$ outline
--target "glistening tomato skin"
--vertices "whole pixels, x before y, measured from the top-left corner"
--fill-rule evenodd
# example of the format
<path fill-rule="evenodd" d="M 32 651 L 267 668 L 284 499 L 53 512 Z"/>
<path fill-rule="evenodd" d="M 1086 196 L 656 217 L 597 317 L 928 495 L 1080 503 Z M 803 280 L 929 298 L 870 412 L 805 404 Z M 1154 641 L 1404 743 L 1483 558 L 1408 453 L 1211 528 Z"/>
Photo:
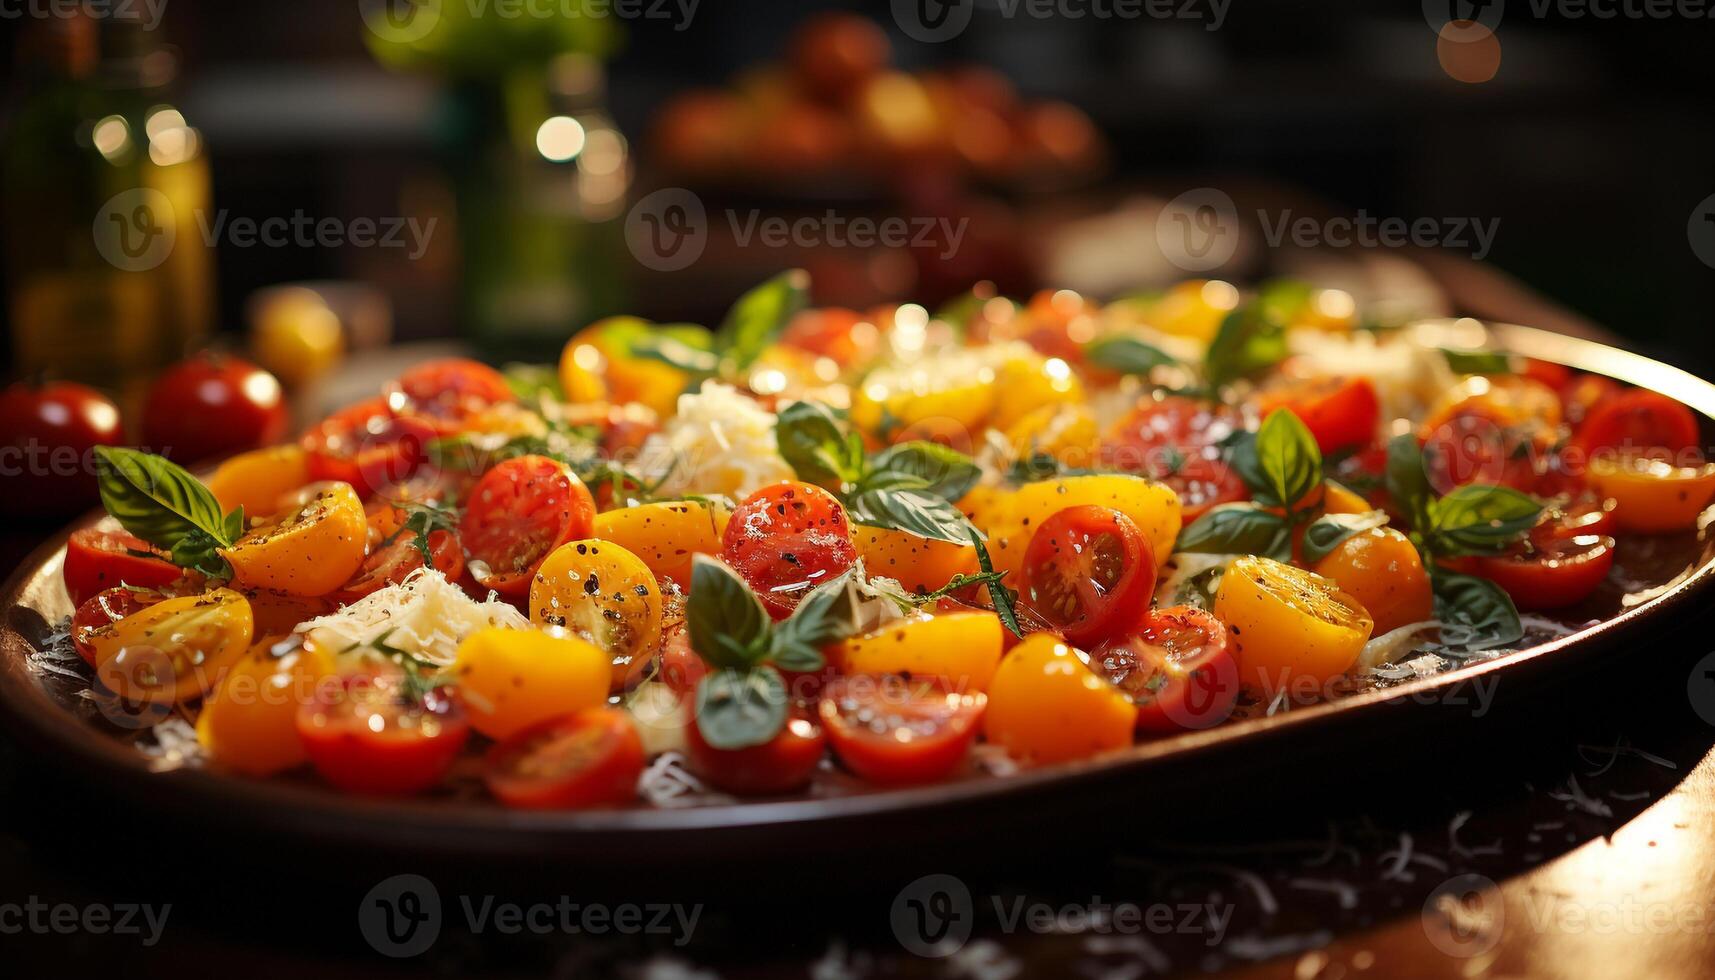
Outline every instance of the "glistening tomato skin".
<path fill-rule="evenodd" d="M 1367 378 L 1329 376 L 1292 382 L 1263 392 L 1259 398 L 1259 414 L 1265 417 L 1274 409 L 1285 408 L 1297 416 L 1311 433 L 1325 455 L 1371 442 L 1376 433 L 1380 412 L 1379 400 L 1373 385 Z"/>
<path fill-rule="evenodd" d="M 1188 605 L 1147 611 L 1136 631 L 1105 643 L 1091 655 L 1091 667 L 1133 698 L 1138 708 L 1137 729 L 1143 734 L 1168 734 L 1189 729 L 1200 731 L 1230 718 L 1241 688 L 1225 625 L 1205 611 Z"/>
<path fill-rule="evenodd" d="M 1612 509 L 1598 503 L 1585 502 L 1563 509 L 1548 510 L 1526 540 L 1502 555 L 1476 557 L 1470 561 L 1471 572 L 1503 588 L 1521 611 L 1553 610 L 1573 605 L 1588 597 L 1606 579 L 1614 560 L 1614 539 L 1610 536 L 1615 525 Z"/>
<path fill-rule="evenodd" d="M 92 596 L 78 606 L 71 621 L 70 634 L 77 653 L 92 667 L 97 666 L 95 650 L 89 643 L 90 634 L 144 609 L 163 598 L 159 593 L 144 591 L 129 587 L 118 587 L 104 590 Z"/>
<path fill-rule="evenodd" d="M 142 429 L 145 444 L 180 462 L 197 462 L 278 442 L 286 433 L 288 418 L 281 386 L 274 376 L 247 361 L 222 354 L 203 352 L 167 369 L 152 387 L 143 410 Z"/>
<path fill-rule="evenodd" d="M 808 718 L 794 713 L 781 731 L 769 743 L 740 749 L 718 749 L 706 743 L 695 720 L 685 728 L 688 752 L 694 770 L 718 789 L 738 795 L 774 795 L 790 792 L 806 785 L 825 753 L 827 739 L 822 729 Z"/>
<path fill-rule="evenodd" d="M 0 512 L 15 514 L 68 514 L 90 507 L 97 501 L 97 485 L 90 452 L 95 446 L 124 444 L 120 415 L 113 401 L 90 387 L 68 382 L 54 382 L 38 385 L 17 382 L 0 393 L 0 460 L 11 454 L 12 474 L 5 477 L 5 493 L 0 494 Z"/>
<path fill-rule="evenodd" d="M 87 528 L 73 533 L 68 542 L 63 571 L 66 588 L 74 605 L 81 605 L 96 594 L 123 584 L 146 589 L 161 589 L 178 580 L 183 573 L 181 569 L 162 558 L 151 558 L 130 552 L 155 553 L 155 549 L 142 540 L 126 532 Z"/>
<path fill-rule="evenodd" d="M 428 459 L 428 444 L 437 436 L 434 428 L 421 420 L 391 413 L 383 399 L 373 399 L 336 412 L 308 431 L 301 440 L 311 481 L 338 481 L 350 484 L 362 496 L 369 496 L 379 487 L 406 480 Z"/>
<path fill-rule="evenodd" d="M 390 406 L 396 413 L 412 415 L 423 420 L 443 435 L 458 432 L 468 418 L 496 405 L 513 403 L 518 399 L 501 373 L 482 363 L 464 358 L 446 358 L 422 363 L 405 372 L 386 394 Z"/>
<path fill-rule="evenodd" d="M 468 556 L 467 566 L 478 584 L 512 598 L 527 595 L 537 569 L 552 552 L 566 542 L 591 536 L 597 507 L 589 490 L 567 465 L 546 456 L 527 455 L 503 461 L 488 471 L 471 490 L 458 533 Z"/>
<path fill-rule="evenodd" d="M 895 677 L 848 677 L 833 682 L 824 691 L 817 711 L 836 755 L 847 768 L 865 780 L 882 785 L 912 785 L 939 781 L 954 772 L 968 755 L 987 701 L 986 694 L 950 692 L 939 685 L 908 681 Z"/>
<path fill-rule="evenodd" d="M 784 481 L 756 491 L 736 508 L 722 536 L 722 557 L 757 592 L 773 619 L 785 619 L 812 588 L 838 576 L 858 560 L 845 508 L 828 491 L 808 483 Z"/>
<path fill-rule="evenodd" d="M 1122 630 L 1139 608 L 1147 607 L 1149 594 L 1154 590 L 1156 569 L 1153 551 L 1135 523 L 1122 512 L 1094 505 L 1080 505 L 1055 512 L 1034 534 L 1025 555 L 1026 597 L 1035 610 L 1058 629 L 1069 643 L 1085 648 Z"/>
<path fill-rule="evenodd" d="M 1681 453 L 1698 447 L 1700 439 L 1696 418 L 1686 406 L 1658 392 L 1642 389 L 1633 389 L 1604 399 L 1592 409 L 1573 437 L 1572 446 L 1582 452 L 1585 461 L 1598 452 L 1611 452 L 1641 454 L 1653 449 L 1664 449 L 1671 453 Z"/>
<path fill-rule="evenodd" d="M 387 586 L 400 583 L 412 572 L 424 566 L 422 555 L 416 543 L 416 532 L 402 529 L 396 539 L 371 551 L 351 581 L 329 596 L 341 605 L 351 603 Z M 429 535 L 429 548 L 433 567 L 449 581 L 457 581 L 464 571 L 465 564 L 462 550 L 456 535 L 446 530 L 436 530 Z"/>
<path fill-rule="evenodd" d="M 419 700 L 407 695 L 397 675 L 357 674 L 323 685 L 316 698 L 302 705 L 297 716 L 297 732 L 317 773 L 334 787 L 357 794 L 391 796 L 411 795 L 432 788 L 443 780 L 468 739 L 469 727 L 460 708 L 447 692 L 435 689 Z"/>
<path fill-rule="evenodd" d="M 637 782 L 644 768 L 645 752 L 631 715 L 613 708 L 594 708 L 539 723 L 515 734 L 492 747 L 486 755 L 485 782 L 492 794 L 508 806 L 527 809 L 569 809 L 620 805 L 635 799 Z"/>

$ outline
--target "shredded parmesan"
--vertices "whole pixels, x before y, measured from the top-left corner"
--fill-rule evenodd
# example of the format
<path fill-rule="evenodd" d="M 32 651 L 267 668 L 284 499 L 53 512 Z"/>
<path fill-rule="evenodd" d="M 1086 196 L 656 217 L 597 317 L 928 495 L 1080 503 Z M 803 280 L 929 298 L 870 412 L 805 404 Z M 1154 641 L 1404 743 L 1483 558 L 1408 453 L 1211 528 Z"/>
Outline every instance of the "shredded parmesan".
<path fill-rule="evenodd" d="M 531 630 L 531 622 L 512 605 L 493 598 L 477 603 L 435 569 L 423 568 L 411 573 L 403 582 L 377 591 L 333 613 L 300 624 L 296 629 L 320 648 L 335 654 L 351 649 L 374 645 L 378 641 L 441 665 L 452 663 L 459 643 L 469 635 L 488 626 Z"/>
<path fill-rule="evenodd" d="M 675 416 L 645 442 L 636 465 L 642 476 L 662 481 L 658 492 L 668 495 L 689 493 L 724 494 L 740 499 L 769 484 L 794 477 L 794 472 L 778 452 L 775 430 L 776 416 L 732 386 L 710 381 L 697 392 L 680 395 Z"/>

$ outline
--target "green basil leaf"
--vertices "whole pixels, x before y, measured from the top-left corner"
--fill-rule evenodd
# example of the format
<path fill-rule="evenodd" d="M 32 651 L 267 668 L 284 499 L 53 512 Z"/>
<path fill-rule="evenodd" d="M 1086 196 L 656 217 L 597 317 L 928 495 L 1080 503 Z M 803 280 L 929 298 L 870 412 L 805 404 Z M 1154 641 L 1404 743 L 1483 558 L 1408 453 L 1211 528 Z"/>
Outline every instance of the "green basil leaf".
<path fill-rule="evenodd" d="M 1182 530 L 1173 549 L 1179 552 L 1214 554 L 1251 554 L 1286 560 L 1291 558 L 1291 529 L 1285 518 L 1262 509 L 1252 504 L 1227 504 L 1214 507 Z"/>
<path fill-rule="evenodd" d="M 1420 447 L 1415 436 L 1407 433 L 1393 437 L 1389 442 L 1385 477 L 1386 489 L 1394 503 L 1410 520 L 1412 529 L 1421 533 L 1428 529 L 1428 505 L 1434 499 Z"/>
<path fill-rule="evenodd" d="M 976 530 L 967 517 L 951 503 L 924 490 L 912 489 L 877 489 L 856 493 L 845 501 L 851 519 L 862 525 L 905 531 L 929 539 L 964 545 Z"/>
<path fill-rule="evenodd" d="M 1318 518 L 1306 527 L 1301 547 L 1302 558 L 1305 565 L 1313 565 L 1332 553 L 1340 544 L 1357 533 L 1384 526 L 1388 523 L 1388 516 L 1383 511 L 1372 511 L 1367 513 L 1353 514 L 1326 514 Z"/>
<path fill-rule="evenodd" d="M 1016 637 L 1023 638 L 1025 634 L 1017 619 L 1014 594 L 1001 582 L 1002 574 L 997 574 L 980 532 L 975 526 L 968 526 L 969 542 L 975 550 L 982 575 L 987 577 L 987 587 L 995 613 L 1005 627 Z"/>
<path fill-rule="evenodd" d="M 1267 493 L 1268 479 L 1261 466 L 1256 444 L 1256 433 L 1241 429 L 1233 432 L 1220 444 L 1226 463 L 1254 495 Z"/>
<path fill-rule="evenodd" d="M 705 377 L 714 375 L 719 369 L 720 359 L 715 353 L 689 345 L 681 340 L 668 336 L 641 336 L 630 341 L 628 348 L 633 357 L 664 363 L 690 375 Z"/>
<path fill-rule="evenodd" d="M 981 477 L 981 470 L 972 458 L 946 446 L 926 441 L 911 441 L 892 446 L 878 453 L 869 463 L 873 474 L 901 474 L 921 480 L 919 489 L 953 503 L 961 499 Z"/>
<path fill-rule="evenodd" d="M 1516 643 L 1523 637 L 1523 628 L 1516 608 L 1507 593 L 1492 582 L 1471 576 L 1439 573 L 1434 576 L 1435 612 L 1441 623 L 1442 642 L 1448 646 L 1479 650 Z"/>
<path fill-rule="evenodd" d="M 1120 336 L 1099 339 L 1090 343 L 1084 349 L 1086 359 L 1092 364 L 1126 374 L 1147 376 L 1154 368 L 1178 364 L 1177 360 L 1158 348 L 1135 338 Z"/>
<path fill-rule="evenodd" d="M 808 306 L 809 275 L 802 269 L 792 269 L 775 276 L 741 296 L 730 309 L 716 334 L 717 346 L 725 352 L 725 358 L 734 369 L 741 370 L 749 366 L 780 333 L 791 319 Z"/>
<path fill-rule="evenodd" d="M 699 682 L 696 701 L 696 723 L 704 740 L 715 749 L 731 750 L 766 744 L 785 727 L 788 710 L 787 690 L 780 674 L 771 667 L 763 666 L 749 669 L 723 669 L 708 674 Z"/>
<path fill-rule="evenodd" d="M 243 519 L 224 515 L 215 496 L 190 473 L 165 458 L 137 450 L 118 447 L 99 447 L 95 450 L 100 495 L 105 508 L 127 531 L 166 551 L 177 552 L 186 541 L 186 555 L 201 555 L 215 546 L 230 547 L 239 536 L 231 533 Z"/>
<path fill-rule="evenodd" d="M 557 371 L 553 366 L 521 363 L 507 363 L 501 371 L 508 386 L 518 399 L 532 405 L 537 404 L 544 395 L 560 401 L 565 401 L 565 393 Z"/>
<path fill-rule="evenodd" d="M 1440 348 L 1450 369 L 1456 373 L 1465 374 L 1505 374 L 1514 373 L 1509 355 L 1501 352 L 1478 350 L 1460 350 Z"/>
<path fill-rule="evenodd" d="M 828 582 L 818 586 L 804 597 L 788 618 L 774 627 L 771 635 L 770 662 L 783 669 L 795 671 L 819 670 L 825 663 L 822 648 L 831 643 L 846 639 L 857 631 L 859 597 L 854 576 L 849 571 Z"/>
<path fill-rule="evenodd" d="M 1508 487 L 1469 483 L 1428 504 L 1428 526 L 1425 537 L 1438 555 L 1493 553 L 1503 549 L 1535 526 L 1543 508 L 1534 498 Z"/>
<path fill-rule="evenodd" d="M 849 439 L 832 411 L 820 402 L 799 401 L 788 405 L 779 412 L 776 425 L 776 440 L 779 451 L 800 479 L 838 490 L 843 483 L 856 480 L 861 475 L 864 463 L 862 445 Z"/>
<path fill-rule="evenodd" d="M 766 655 L 771 620 L 762 603 L 744 580 L 722 562 L 701 553 L 693 556 L 691 591 L 685 610 L 692 649 L 711 665 L 726 668 L 741 668 L 753 664 Z"/>
<path fill-rule="evenodd" d="M 1322 479 L 1322 457 L 1316 441 L 1302 421 L 1288 409 L 1276 409 L 1263 422 L 1256 435 L 1255 446 L 1258 467 L 1264 482 L 1257 496 L 1258 501 L 1267 505 L 1290 508 L 1310 495 Z"/>
<path fill-rule="evenodd" d="M 1252 303 L 1239 306 L 1223 319 L 1205 355 L 1204 372 L 1206 382 L 1213 389 L 1251 375 L 1280 362 L 1287 356 L 1286 334 L 1284 324 L 1272 316 L 1262 304 Z"/>

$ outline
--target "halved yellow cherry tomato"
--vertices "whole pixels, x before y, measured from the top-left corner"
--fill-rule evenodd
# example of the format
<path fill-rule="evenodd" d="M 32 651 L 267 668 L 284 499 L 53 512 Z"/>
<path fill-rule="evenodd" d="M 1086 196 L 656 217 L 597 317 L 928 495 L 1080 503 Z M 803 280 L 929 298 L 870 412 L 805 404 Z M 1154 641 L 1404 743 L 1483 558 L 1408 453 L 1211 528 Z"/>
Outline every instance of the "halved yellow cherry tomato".
<path fill-rule="evenodd" d="M 1045 405 L 1023 416 L 1006 428 L 1004 434 L 1013 451 L 1022 459 L 1037 453 L 1046 454 L 1069 466 L 1086 467 L 1093 465 L 1099 447 L 1100 429 L 1093 413 L 1084 405 Z"/>
<path fill-rule="evenodd" d="M 643 662 L 652 655 L 660 642 L 663 614 L 660 587 L 653 573 L 641 559 L 620 545 L 597 539 L 587 539 L 565 543 L 544 559 L 530 587 L 531 620 L 541 626 L 563 627 L 570 633 L 592 643 L 609 654 L 614 688 L 620 688 L 636 677 Z"/>
<path fill-rule="evenodd" d="M 1350 670 L 1371 634 L 1374 622 L 1359 602 L 1327 578 L 1262 556 L 1246 556 L 1236 559 L 1223 574 L 1212 612 L 1228 627 L 1242 681 L 1259 687 L 1267 694 L 1321 684 Z"/>
<path fill-rule="evenodd" d="M 1088 504 L 1112 508 L 1132 519 L 1152 546 L 1159 566 L 1167 560 L 1182 523 L 1181 507 L 1174 491 L 1165 485 L 1132 475 L 1094 475 L 1062 477 L 1025 484 L 1014 492 L 980 500 L 977 507 L 967 511 L 989 537 L 987 546 L 997 570 L 1009 570 L 1008 582 L 1018 582 L 1025 552 L 1035 531 L 1049 517 L 1063 509 Z"/>
<path fill-rule="evenodd" d="M 317 596 L 328 594 L 348 581 L 363 562 L 369 529 L 364 506 L 350 484 L 328 483 L 317 486 L 302 503 L 275 514 L 243 535 L 233 546 L 220 552 L 233 566 L 235 584 L 294 595 Z"/>
<path fill-rule="evenodd" d="M 254 632 L 249 602 L 237 591 L 221 588 L 206 594 L 165 599 L 87 635 L 87 642 L 93 653 L 97 678 L 109 690 L 128 701 L 161 705 L 195 701 L 214 687 L 226 670 L 248 650 Z"/>
<path fill-rule="evenodd" d="M 221 766 L 251 775 L 264 776 L 287 770 L 308 761 L 295 724 L 300 706 L 314 700 L 318 685 L 335 673 L 332 658 L 318 648 L 292 637 L 272 636 L 256 644 L 228 672 L 203 705 L 196 726 L 198 742 Z"/>
<path fill-rule="evenodd" d="M 1695 466 L 1677 466 L 1665 461 L 1639 457 L 1615 458 L 1599 453 L 1589 463 L 1588 478 L 1598 494 L 1615 499 L 1615 518 L 1621 530 L 1642 533 L 1662 533 L 1696 528 L 1700 513 L 1715 499 L 1715 462 Z"/>
<path fill-rule="evenodd" d="M 1045 408 L 1085 402 L 1086 396 L 1083 384 L 1064 359 L 1022 355 L 1005 361 L 996 372 L 994 388 L 998 395 L 988 423 L 992 426 L 1005 431 L 1026 416 Z"/>
<path fill-rule="evenodd" d="M 994 370 L 968 358 L 944 359 L 929 357 L 915 363 L 879 368 L 868 375 L 854 392 L 849 417 L 861 430 L 887 439 L 900 430 L 915 427 L 931 429 L 953 441 L 975 441 L 977 431 L 996 403 Z"/>
<path fill-rule="evenodd" d="M 1409 624 L 1429 619 L 1433 611 L 1433 597 L 1430 580 L 1417 550 L 1403 534 L 1391 528 L 1381 527 L 1359 532 L 1346 539 L 1312 568 L 1314 572 L 1332 581 L 1340 589 L 1358 601 L 1373 620 L 1373 632 L 1379 635 Z"/>
<path fill-rule="evenodd" d="M 938 679 L 948 690 L 964 693 L 987 692 L 1001 660 L 1004 630 L 996 614 L 984 611 L 942 613 L 893 623 L 872 633 L 846 639 L 831 658 L 838 669 L 845 674 L 901 674 L 920 679 Z"/>
<path fill-rule="evenodd" d="M 306 454 L 298 444 L 255 449 L 232 457 L 220 465 L 210 477 L 207 485 L 225 511 L 241 505 L 249 518 L 272 514 L 280 508 L 284 497 L 309 482 Z"/>
<path fill-rule="evenodd" d="M 592 643 L 558 630 L 517 630 L 492 627 L 472 633 L 459 646 L 450 674 L 454 677 L 471 727 L 497 741 L 546 719 L 604 705 L 610 688 L 612 657 Z"/>
<path fill-rule="evenodd" d="M 971 575 L 979 571 L 975 550 L 972 546 L 932 540 L 904 531 L 853 524 L 851 528 L 853 540 L 869 575 L 896 579 L 910 591 L 925 593 L 934 591 L 945 585 L 957 574 Z"/>
<path fill-rule="evenodd" d="M 1023 639 L 1002 661 L 988 688 L 989 706 L 984 718 L 985 737 L 1022 761 L 1041 764 L 1084 758 L 1131 745 L 1138 709 L 1124 693 L 1091 670 L 1082 654 L 1050 634 L 1038 633 Z"/>
<path fill-rule="evenodd" d="M 1467 377 L 1441 395 L 1425 418 L 1420 430 L 1425 433 L 1434 433 L 1461 415 L 1476 415 L 1501 426 L 1529 425 L 1541 429 L 1551 429 L 1562 420 L 1562 404 L 1558 393 L 1539 381 L 1519 375 L 1475 375 Z"/>
<path fill-rule="evenodd" d="M 692 556 L 697 553 L 716 555 L 720 554 L 722 538 L 732 512 L 730 507 L 713 501 L 667 501 L 648 503 L 602 512 L 596 516 L 592 536 L 616 544 L 633 553 L 645 564 L 658 580 L 671 579 L 682 587 L 689 587 Z"/>

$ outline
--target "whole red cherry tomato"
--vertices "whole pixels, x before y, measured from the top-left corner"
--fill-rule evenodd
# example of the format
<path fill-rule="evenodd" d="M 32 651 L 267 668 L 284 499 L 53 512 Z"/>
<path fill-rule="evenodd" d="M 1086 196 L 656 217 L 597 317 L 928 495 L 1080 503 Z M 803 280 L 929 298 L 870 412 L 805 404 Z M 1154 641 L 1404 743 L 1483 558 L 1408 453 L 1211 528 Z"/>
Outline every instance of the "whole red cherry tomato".
<path fill-rule="evenodd" d="M 73 513 L 95 505 L 97 497 L 92 451 L 95 446 L 123 444 L 120 413 L 112 401 L 90 387 L 68 382 L 52 382 L 44 384 L 15 383 L 0 393 L 0 477 L 4 477 L 5 493 L 0 493 L 0 511 L 21 515 L 51 515 Z"/>
<path fill-rule="evenodd" d="M 281 387 L 276 377 L 242 359 L 218 353 L 200 353 L 168 369 L 153 385 L 144 407 L 142 433 L 146 446 L 181 462 L 204 461 L 277 442 L 285 436 L 288 419 Z"/>

